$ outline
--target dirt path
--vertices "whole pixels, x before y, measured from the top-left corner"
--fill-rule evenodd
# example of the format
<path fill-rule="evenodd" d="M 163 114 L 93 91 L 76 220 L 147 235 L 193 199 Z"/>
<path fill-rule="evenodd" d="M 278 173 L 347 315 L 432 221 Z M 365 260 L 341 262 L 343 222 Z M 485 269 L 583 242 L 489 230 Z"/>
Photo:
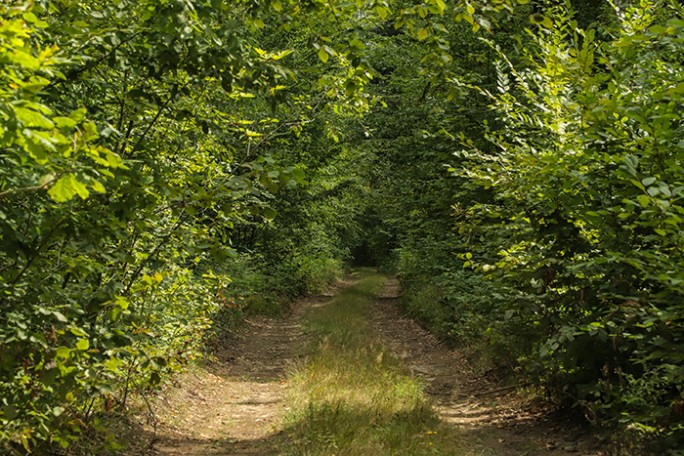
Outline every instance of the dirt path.
<path fill-rule="evenodd" d="M 473 369 L 462 351 L 447 347 L 413 320 L 404 316 L 399 307 L 400 290 L 396 280 L 390 280 L 376 303 L 373 315 L 373 326 L 384 342 L 388 344 L 395 355 L 407 363 L 412 372 L 423 379 L 427 385 L 426 390 L 434 400 L 435 406 L 442 420 L 461 429 L 467 442 L 466 446 L 475 454 L 505 456 L 545 455 L 552 456 L 602 456 L 604 452 L 599 449 L 596 441 L 575 425 L 554 420 L 544 408 L 530 400 L 523 400 L 513 389 L 503 388 L 485 379 Z"/>
<path fill-rule="evenodd" d="M 157 429 L 148 448 L 135 450 L 131 456 L 143 455 L 150 456 L 244 456 L 277 454 L 277 449 L 282 440 L 279 427 L 287 410 L 284 401 L 289 366 L 305 355 L 306 338 L 300 326 L 301 315 L 329 300 L 328 295 L 300 300 L 293 308 L 291 314 L 281 319 L 259 317 L 248 320 L 243 328 L 221 343 L 224 351 L 215 362 L 205 368 L 182 375 L 157 398 Z"/>
<path fill-rule="evenodd" d="M 302 299 L 295 305 L 291 314 L 283 319 L 256 318 L 248 321 L 245 327 L 226 342 L 223 357 L 206 369 L 181 376 L 174 386 L 167 387 L 157 400 L 158 423 L 153 444 L 144 450 L 138 450 L 130 455 L 163 456 L 254 456 L 279 455 L 287 437 L 282 432 L 283 418 L 287 411 L 285 395 L 288 384 L 287 374 L 292 365 L 305 357 L 309 341 L 301 326 L 302 317 L 316 307 L 325 305 L 332 296 Z M 397 358 L 402 359 L 414 374 L 423 379 L 442 420 L 463 435 L 467 455 L 526 456 L 540 455 L 559 456 L 599 456 L 604 454 L 594 448 L 593 442 L 576 431 L 569 431 L 558 423 L 545 421 L 542 409 L 506 393 L 487 392 L 494 386 L 484 383 L 470 367 L 462 353 L 446 347 L 412 320 L 403 316 L 398 306 L 399 289 L 396 281 L 390 281 L 373 308 L 372 329 Z"/>

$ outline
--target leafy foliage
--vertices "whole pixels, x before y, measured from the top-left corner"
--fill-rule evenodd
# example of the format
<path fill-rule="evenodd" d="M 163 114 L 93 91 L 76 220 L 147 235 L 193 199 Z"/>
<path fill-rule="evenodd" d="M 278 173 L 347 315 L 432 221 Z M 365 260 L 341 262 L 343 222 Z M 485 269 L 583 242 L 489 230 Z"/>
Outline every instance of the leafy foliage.
<path fill-rule="evenodd" d="M 656 10 L 648 1 L 622 10 L 616 8 L 612 23 L 604 29 L 580 30 L 567 9 L 552 9 L 552 24 L 539 26 L 518 54 L 519 62 L 511 62 L 495 43 L 490 43 L 499 53 L 496 90 L 480 88 L 499 118 L 485 133 L 496 150 L 469 148 L 460 153 L 462 161 L 453 171 L 492 193 L 492 201 L 466 208 L 458 230 L 477 242 L 470 242 L 473 260 L 466 263 L 519 291 L 516 300 L 499 304 L 508 319 L 507 327 L 528 328 L 534 349 L 519 351 L 523 365 L 555 395 L 582 407 L 590 420 L 613 418 L 639 431 L 660 436 L 672 447 L 681 445 L 682 358 L 679 345 L 682 335 L 679 234 L 682 211 L 680 204 L 681 83 L 682 16 L 680 7 L 673 3 Z"/>
<path fill-rule="evenodd" d="M 132 393 L 147 394 L 168 374 L 200 355 L 203 338 L 229 327 L 248 312 L 279 312 L 288 298 L 319 290 L 351 259 L 395 269 L 404 286 L 407 309 L 442 333 L 466 344 L 487 338 L 503 364 L 525 372 L 561 403 L 578 407 L 594 422 L 622 424 L 670 449 L 681 446 L 684 407 L 682 341 L 682 119 L 684 14 L 676 0 L 611 2 L 491 1 L 220 1 L 34 1 L 2 3 L 0 10 L 0 440 L 5 450 L 18 453 L 69 446 L 88 430 L 102 431 L 101 419 L 113 410 L 126 409 Z"/>
<path fill-rule="evenodd" d="M 375 200 L 368 222 L 373 228 L 369 249 L 380 263 L 396 268 L 404 286 L 407 310 L 441 333 L 467 344 L 486 338 L 502 364 L 525 372 L 561 404 L 579 408 L 591 422 L 619 424 L 667 449 L 681 446 L 682 407 L 681 300 L 679 259 L 681 114 L 681 9 L 676 2 L 631 2 L 618 8 L 607 3 L 595 7 L 595 17 L 580 9 L 581 29 L 571 7 L 535 1 L 496 21 L 497 35 L 473 34 L 472 28 L 450 24 L 440 33 L 451 57 L 436 64 L 429 48 L 401 33 L 384 38 L 372 63 L 380 72 L 375 88 L 387 105 L 366 120 L 367 132 L 359 132 L 360 149 L 368 152 L 368 176 Z M 450 163 L 451 181 L 445 180 L 443 164 Z M 467 56 L 453 50 L 468 48 Z"/>
<path fill-rule="evenodd" d="M 273 228 L 278 209 L 294 203 L 298 195 L 314 195 L 321 184 L 308 186 L 302 161 L 293 153 L 276 159 L 265 149 L 273 144 L 273 154 L 290 146 L 292 139 L 310 134 L 303 128 L 327 112 L 333 117 L 340 100 L 335 93 L 323 96 L 326 110 L 312 111 L 312 101 L 322 89 L 313 90 L 283 64 L 293 50 L 273 44 L 269 51 L 261 48 L 267 20 L 275 30 L 282 23 L 276 7 L 253 10 L 249 3 L 230 5 L 223 2 L 69 2 L 3 3 L 0 28 L 1 90 L 0 249 L 2 308 L 0 319 L 0 441 L 8 451 L 45 451 L 56 444 L 66 448 L 88 429 L 101 430 L 100 418 L 110 410 L 126 408 L 132 393 L 144 394 L 161 382 L 164 374 L 197 357 L 213 314 L 254 293 L 290 296 L 320 287 L 338 272 L 345 248 L 328 239 L 324 229 L 336 215 L 329 209 L 321 210 L 319 226 L 308 221 L 306 208 L 292 208 L 290 221 Z M 228 275 L 248 263 L 237 276 L 273 277 L 266 286 L 232 285 Z M 350 73 L 348 65 L 329 70 L 329 82 L 364 79 L 362 71 Z M 289 228 L 299 236 L 270 241 L 264 234 Z M 256 241 L 247 242 L 243 230 L 254 228 Z M 311 176 L 318 175 L 317 164 L 311 163 Z M 310 242 L 312 235 L 321 237 L 318 245 Z"/>

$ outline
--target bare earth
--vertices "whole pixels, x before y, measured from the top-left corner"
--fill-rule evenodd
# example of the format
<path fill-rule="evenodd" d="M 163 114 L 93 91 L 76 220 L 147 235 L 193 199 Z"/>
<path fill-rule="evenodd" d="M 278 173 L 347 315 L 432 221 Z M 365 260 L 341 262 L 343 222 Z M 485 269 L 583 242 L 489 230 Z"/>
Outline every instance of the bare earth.
<path fill-rule="evenodd" d="M 280 430 L 287 411 L 285 401 L 288 368 L 294 363 L 303 362 L 309 342 L 300 325 L 303 315 L 314 307 L 326 305 L 335 289 L 323 296 L 302 299 L 294 305 L 291 314 L 282 319 L 257 318 L 249 320 L 243 329 L 226 341 L 223 355 L 213 364 L 202 370 L 182 375 L 156 398 L 152 405 L 157 415 L 156 426 L 148 426 L 143 443 L 134 445 L 128 456 L 235 456 L 280 455 L 285 437 Z M 398 358 L 403 359 L 412 372 L 424 380 L 443 421 L 460 429 L 469 454 L 507 456 L 603 456 L 595 442 L 578 429 L 550 420 L 543 408 L 521 399 L 519 395 L 486 381 L 471 368 L 462 352 L 447 347 L 413 321 L 402 314 L 398 306 L 399 289 L 396 281 L 390 281 L 375 305 L 372 322 L 374 330 Z"/>
<path fill-rule="evenodd" d="M 288 369 L 293 363 L 301 362 L 307 351 L 307 339 L 300 326 L 302 315 L 313 308 L 323 305 L 331 299 L 337 289 L 333 288 L 325 295 L 301 299 L 293 305 L 291 313 L 282 319 L 258 317 L 247 320 L 243 328 L 221 342 L 223 352 L 216 361 L 203 369 L 182 375 L 173 384 L 166 387 L 155 401 L 153 407 L 157 415 L 155 426 L 148 425 L 144 443 L 135 443 L 128 456 L 236 456 L 277 455 L 283 440 L 279 428 L 287 411 L 284 401 Z"/>

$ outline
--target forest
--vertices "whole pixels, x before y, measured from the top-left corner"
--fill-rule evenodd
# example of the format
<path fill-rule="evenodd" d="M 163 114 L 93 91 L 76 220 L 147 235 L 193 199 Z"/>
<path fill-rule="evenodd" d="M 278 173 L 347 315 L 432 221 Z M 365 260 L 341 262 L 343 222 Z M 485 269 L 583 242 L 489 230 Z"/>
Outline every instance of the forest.
<path fill-rule="evenodd" d="M 106 432 L 104 421 L 210 352 L 211 341 L 253 314 L 276 314 L 295 297 L 318 292 L 351 265 L 372 266 L 396 275 L 402 285 L 404 311 L 450 343 L 478 348 L 496 370 L 533 385 L 547 401 L 660 454 L 684 455 L 684 8 L 678 0 L 11 0 L 0 3 L 0 454 L 64 454 L 86 436 Z"/>

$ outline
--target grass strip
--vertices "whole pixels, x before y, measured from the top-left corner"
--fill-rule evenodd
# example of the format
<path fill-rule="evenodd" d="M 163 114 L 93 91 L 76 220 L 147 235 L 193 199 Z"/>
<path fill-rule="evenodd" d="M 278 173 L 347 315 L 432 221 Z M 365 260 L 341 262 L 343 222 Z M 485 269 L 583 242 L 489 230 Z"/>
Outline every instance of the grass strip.
<path fill-rule="evenodd" d="M 290 455 L 419 455 L 460 454 L 454 450 L 454 435 L 448 436 L 431 406 L 421 381 L 411 374 L 405 365 L 390 354 L 387 348 L 373 335 L 370 323 L 370 313 L 377 295 L 382 289 L 386 277 L 368 268 L 357 272 L 357 283 L 343 291 L 328 304 L 314 310 L 307 319 L 305 327 L 313 339 L 311 353 L 306 362 L 294 369 L 291 376 L 289 398 L 290 411 L 286 425 L 290 443 L 285 452 Z"/>

